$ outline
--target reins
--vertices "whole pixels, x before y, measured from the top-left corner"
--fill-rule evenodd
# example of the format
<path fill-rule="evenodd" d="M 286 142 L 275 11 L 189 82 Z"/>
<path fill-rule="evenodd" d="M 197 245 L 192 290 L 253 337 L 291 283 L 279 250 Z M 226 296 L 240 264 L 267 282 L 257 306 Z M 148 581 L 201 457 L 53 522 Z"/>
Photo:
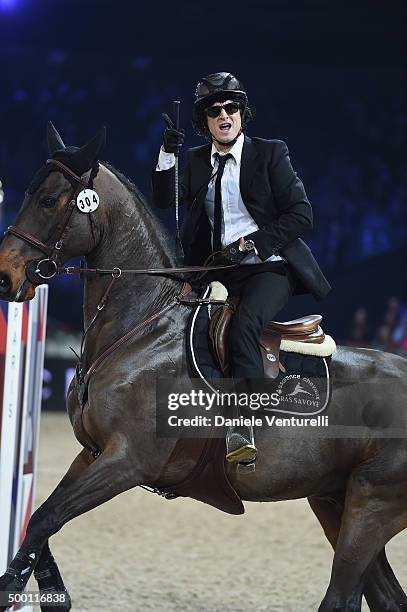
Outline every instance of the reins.
<path fill-rule="evenodd" d="M 193 266 L 183 267 L 161 268 L 129 269 L 122 269 L 118 267 L 111 269 L 88 268 L 80 267 L 61 267 L 57 269 L 57 274 L 65 274 L 69 275 L 74 274 L 86 274 L 86 273 L 98 275 L 113 275 L 118 274 L 119 277 L 123 274 L 140 274 L 163 275 L 171 273 L 189 272 L 218 270 L 235 268 L 239 266 L 239 264 L 229 264 L 231 265 L 217 266 Z"/>

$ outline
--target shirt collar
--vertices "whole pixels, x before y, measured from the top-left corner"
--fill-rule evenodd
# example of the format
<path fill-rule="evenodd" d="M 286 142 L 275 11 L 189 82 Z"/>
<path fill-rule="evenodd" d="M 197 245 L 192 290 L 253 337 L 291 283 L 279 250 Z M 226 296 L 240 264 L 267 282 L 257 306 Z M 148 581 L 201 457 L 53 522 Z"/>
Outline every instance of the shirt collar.
<path fill-rule="evenodd" d="M 240 134 L 235 143 L 229 151 L 229 152 L 234 158 L 237 164 L 239 165 L 241 161 L 242 152 L 244 141 L 244 133 Z M 214 155 L 218 152 L 214 144 L 212 144 L 211 153 L 211 162 L 213 168 L 215 161 Z M 221 156 L 224 153 L 220 153 Z"/>

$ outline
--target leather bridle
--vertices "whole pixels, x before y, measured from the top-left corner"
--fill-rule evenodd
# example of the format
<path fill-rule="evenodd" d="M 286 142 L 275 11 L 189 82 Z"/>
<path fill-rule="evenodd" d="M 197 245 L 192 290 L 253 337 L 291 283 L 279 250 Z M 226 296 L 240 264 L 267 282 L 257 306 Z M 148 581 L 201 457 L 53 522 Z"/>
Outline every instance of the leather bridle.
<path fill-rule="evenodd" d="M 76 184 L 70 201 L 61 220 L 57 225 L 54 232 L 54 236 L 49 240 L 50 244 L 46 244 L 31 234 L 13 224 L 6 229 L 5 235 L 10 234 L 15 236 L 39 250 L 47 256 L 46 258 L 29 262 L 26 267 L 26 271 L 27 279 L 34 284 L 40 284 L 45 280 L 49 280 L 57 274 L 60 263 L 59 260 L 59 254 L 62 248 L 72 214 L 76 206 L 76 199 L 80 191 L 88 186 L 88 180 L 77 175 L 68 167 L 57 159 L 47 159 L 46 164 L 56 165 L 67 178 L 76 182 Z M 49 266 L 49 273 L 46 273 L 45 266 Z"/>

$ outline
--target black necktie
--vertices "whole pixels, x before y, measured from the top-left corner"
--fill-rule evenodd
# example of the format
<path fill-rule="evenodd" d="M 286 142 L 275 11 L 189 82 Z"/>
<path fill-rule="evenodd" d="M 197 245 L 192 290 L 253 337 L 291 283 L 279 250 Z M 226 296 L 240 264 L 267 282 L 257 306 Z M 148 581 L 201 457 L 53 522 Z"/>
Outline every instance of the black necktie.
<path fill-rule="evenodd" d="M 222 206 L 221 187 L 221 181 L 225 166 L 227 160 L 233 156 L 230 154 L 220 156 L 217 152 L 216 156 L 218 160 L 218 166 L 215 184 L 214 213 L 214 222 L 213 245 L 213 252 L 222 250 L 221 235 Z"/>

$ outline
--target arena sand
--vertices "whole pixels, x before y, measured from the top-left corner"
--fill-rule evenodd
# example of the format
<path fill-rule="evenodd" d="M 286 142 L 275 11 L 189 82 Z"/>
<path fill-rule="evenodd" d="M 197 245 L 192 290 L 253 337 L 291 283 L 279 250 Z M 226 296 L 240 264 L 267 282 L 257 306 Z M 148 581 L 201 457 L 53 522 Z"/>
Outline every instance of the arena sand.
<path fill-rule="evenodd" d="M 262 504 L 246 503 L 246 514 L 241 517 L 231 517 L 196 501 L 179 499 L 168 502 L 143 490 L 134 489 L 72 521 L 50 540 L 50 545 L 72 598 L 74 612 L 248 612 L 316 612 L 329 582 L 332 552 L 318 523 L 305 500 Z M 63 413 L 46 413 L 42 415 L 36 501 L 37 506 L 50 494 L 80 448 L 73 435 L 67 416 Z M 396 537 L 387 547 L 390 561 L 403 587 L 407 590 L 407 531 Z"/>

